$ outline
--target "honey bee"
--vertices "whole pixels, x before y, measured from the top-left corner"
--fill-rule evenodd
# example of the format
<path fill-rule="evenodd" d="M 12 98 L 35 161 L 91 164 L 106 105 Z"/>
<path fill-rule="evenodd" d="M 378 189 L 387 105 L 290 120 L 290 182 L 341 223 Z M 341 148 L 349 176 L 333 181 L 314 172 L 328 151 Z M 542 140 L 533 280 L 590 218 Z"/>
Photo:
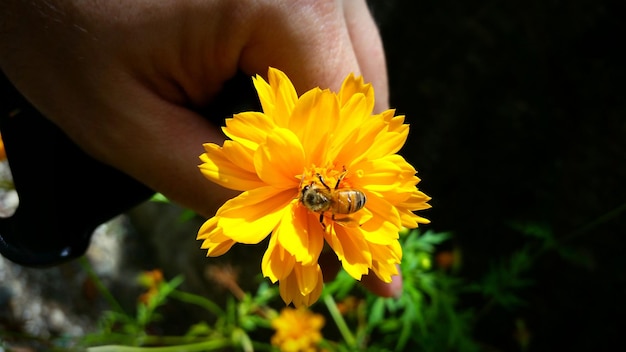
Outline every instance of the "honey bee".
<path fill-rule="evenodd" d="M 340 183 L 345 175 L 345 171 L 338 179 L 334 189 L 331 189 L 324 181 L 323 177 L 319 174 L 316 175 L 322 185 L 312 182 L 301 189 L 300 200 L 305 207 L 314 212 L 320 212 L 320 221 L 323 225 L 324 212 L 332 212 L 332 219 L 335 220 L 335 214 L 352 214 L 363 208 L 367 200 L 365 195 L 361 190 L 346 188 L 339 188 Z"/>

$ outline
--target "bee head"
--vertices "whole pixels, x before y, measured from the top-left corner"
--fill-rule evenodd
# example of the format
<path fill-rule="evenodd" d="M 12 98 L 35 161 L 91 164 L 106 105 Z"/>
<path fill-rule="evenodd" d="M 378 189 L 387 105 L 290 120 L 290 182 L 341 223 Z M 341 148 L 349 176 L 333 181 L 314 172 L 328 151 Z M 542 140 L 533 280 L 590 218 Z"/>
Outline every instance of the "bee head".
<path fill-rule="evenodd" d="M 330 204 L 330 200 L 328 196 L 324 194 L 323 190 L 313 184 L 304 186 L 302 189 L 301 194 L 301 202 L 308 208 L 313 211 L 323 211 L 327 209 Z"/>

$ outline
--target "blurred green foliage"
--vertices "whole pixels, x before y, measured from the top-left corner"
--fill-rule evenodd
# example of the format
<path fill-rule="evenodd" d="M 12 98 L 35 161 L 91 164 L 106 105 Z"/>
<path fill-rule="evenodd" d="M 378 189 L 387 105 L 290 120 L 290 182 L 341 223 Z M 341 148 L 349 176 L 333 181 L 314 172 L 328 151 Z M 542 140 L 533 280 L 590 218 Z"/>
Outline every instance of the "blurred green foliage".
<path fill-rule="evenodd" d="M 506 257 L 494 256 L 491 267 L 479 280 L 469 281 L 457 273 L 463 269 L 461 249 L 448 246 L 454 242 L 454 234 L 413 230 L 402 233 L 400 237 L 403 248 L 402 270 L 404 286 L 403 294 L 396 298 L 384 298 L 371 294 L 346 273 L 341 271 L 335 280 L 326 284 L 321 300 L 309 309 L 328 317 L 320 347 L 330 351 L 479 351 L 495 349 L 489 341 L 478 339 L 475 333 L 475 325 L 487 316 L 501 312 L 517 312 L 527 304 L 523 291 L 533 285 L 532 268 L 541 256 L 550 255 L 577 258 L 567 247 L 558 243 L 547 226 L 534 223 L 515 223 L 510 226 L 527 238 L 526 244 Z M 109 299 L 112 310 L 102 313 L 99 331 L 75 340 L 75 347 L 93 352 L 118 351 L 270 351 L 275 349 L 269 342 L 273 331 L 271 322 L 284 304 L 279 298 L 277 287 L 260 278 L 257 292 L 247 292 L 241 297 L 230 296 L 224 308 L 203 297 L 177 289 L 184 280 L 180 275 L 156 285 L 157 290 L 144 301 L 139 301 L 134 312 L 125 312 L 108 292 L 102 292 Z M 169 302 L 192 305 L 207 312 L 207 321 L 189 322 L 188 332 L 181 336 L 172 336 L 158 329 L 160 322 L 168 317 L 160 312 Z M 510 327 L 510 338 L 521 352 L 532 345 L 531 334 L 524 319 L 513 318 L 502 322 Z M 100 282 L 85 261 L 85 268 L 96 282 Z M 469 306 L 460 304 L 469 297 L 474 297 L 474 304 Z M 581 261 L 573 260 L 571 265 L 581 265 Z M 100 283 L 97 287 L 106 291 L 106 287 Z M 67 346 L 67 338 L 62 343 Z"/>

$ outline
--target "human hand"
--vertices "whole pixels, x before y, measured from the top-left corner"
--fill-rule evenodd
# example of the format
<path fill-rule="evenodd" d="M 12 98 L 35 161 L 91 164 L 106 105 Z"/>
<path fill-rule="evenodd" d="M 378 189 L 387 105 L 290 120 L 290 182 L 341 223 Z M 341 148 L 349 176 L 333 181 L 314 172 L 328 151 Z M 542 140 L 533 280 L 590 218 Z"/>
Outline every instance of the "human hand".
<path fill-rule="evenodd" d="M 82 1 L 63 0 L 52 4 L 44 0 L 31 2 L 9 0 L 0 5 L 0 67 L 22 94 L 91 156 L 122 171 L 179 204 L 206 216 L 212 216 L 219 205 L 235 195 L 205 180 L 196 167 L 203 143 L 210 142 L 221 144 L 224 138 L 218 128 L 197 112 L 212 101 L 225 83 L 238 72 L 265 75 L 268 66 L 277 67 L 287 73 L 300 93 L 316 86 L 337 90 L 348 72 L 360 74 L 375 87 L 377 112 L 386 109 L 388 92 L 383 48 L 375 25 L 364 1 L 331 1 L 309 0 L 283 2 L 267 1 L 137 1 L 125 3 L 92 0 Z M 367 286 L 375 293 L 386 296 L 395 295 L 399 292 L 398 284 L 384 285 L 377 279 Z"/>

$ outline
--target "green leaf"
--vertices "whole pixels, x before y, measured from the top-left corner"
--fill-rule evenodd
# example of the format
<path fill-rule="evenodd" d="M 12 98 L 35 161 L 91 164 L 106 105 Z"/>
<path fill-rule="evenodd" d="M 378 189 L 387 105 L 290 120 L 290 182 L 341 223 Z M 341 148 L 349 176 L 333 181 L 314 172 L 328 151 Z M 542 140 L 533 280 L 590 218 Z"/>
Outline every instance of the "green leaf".
<path fill-rule="evenodd" d="M 369 326 L 375 326 L 379 324 L 384 318 L 385 312 L 385 298 L 379 297 L 374 301 L 371 307 L 369 312 L 368 323 Z"/>
<path fill-rule="evenodd" d="M 155 193 L 150 199 L 150 201 L 154 202 L 169 203 L 170 203 L 170 200 L 162 194 L 160 193 Z"/>
<path fill-rule="evenodd" d="M 199 323 L 193 324 L 188 330 L 185 335 L 187 337 L 206 336 L 211 334 L 213 330 L 212 329 L 210 325 L 209 325 L 205 322 L 201 322 Z"/>
<path fill-rule="evenodd" d="M 333 296 L 338 300 L 343 300 L 352 292 L 356 285 L 357 281 L 348 274 L 345 271 L 341 270 L 333 281 L 325 284 L 324 289 L 325 293 Z"/>
<path fill-rule="evenodd" d="M 595 264 L 591 256 L 586 252 L 582 249 L 579 249 L 567 247 L 558 247 L 557 252 L 561 258 L 571 264 L 576 266 L 581 267 L 587 270 L 592 270 Z"/>
<path fill-rule="evenodd" d="M 415 306 L 410 300 L 406 302 L 405 310 L 402 315 L 401 322 L 402 320 L 400 335 L 397 342 L 396 347 L 396 351 L 403 351 L 411 336 L 413 332 L 413 323 L 417 314 Z"/>
<path fill-rule="evenodd" d="M 239 328 L 236 328 L 233 332 L 231 336 L 232 341 L 235 346 L 239 346 L 246 352 L 250 352 L 254 351 L 252 340 L 250 338 L 245 332 L 245 331 Z"/>

